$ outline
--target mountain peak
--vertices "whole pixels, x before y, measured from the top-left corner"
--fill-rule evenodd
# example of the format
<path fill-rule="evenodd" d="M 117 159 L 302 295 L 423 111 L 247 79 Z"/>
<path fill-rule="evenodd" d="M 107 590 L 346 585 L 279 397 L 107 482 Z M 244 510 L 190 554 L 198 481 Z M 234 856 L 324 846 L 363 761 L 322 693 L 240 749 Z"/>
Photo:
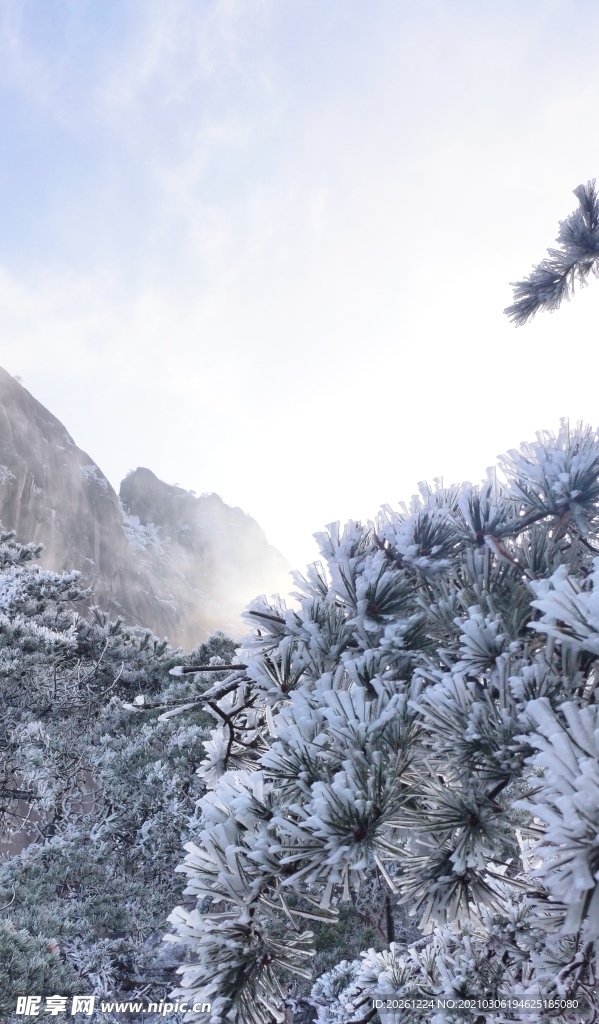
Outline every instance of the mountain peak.
<path fill-rule="evenodd" d="M 13 377 L 0 367 L 0 521 L 23 541 L 43 543 L 42 566 L 57 571 L 79 569 L 93 594 L 93 602 L 113 614 L 122 614 L 130 624 L 139 625 L 190 649 L 217 627 L 238 635 L 241 631 L 240 612 L 256 593 L 288 590 L 288 563 L 267 541 L 257 522 L 241 510 L 227 505 L 217 494 L 196 496 L 178 486 L 165 483 L 146 467 L 138 467 L 122 480 L 119 498 L 98 465 L 77 446 L 65 427 Z"/>

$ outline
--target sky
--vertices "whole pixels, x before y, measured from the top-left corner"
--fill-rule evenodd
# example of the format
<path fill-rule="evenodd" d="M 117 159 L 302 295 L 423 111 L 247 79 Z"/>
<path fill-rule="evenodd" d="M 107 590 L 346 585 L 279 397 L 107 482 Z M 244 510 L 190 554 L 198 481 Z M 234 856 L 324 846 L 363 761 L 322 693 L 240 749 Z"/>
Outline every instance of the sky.
<path fill-rule="evenodd" d="M 145 465 L 163 479 L 199 493 L 215 492 L 253 516 L 294 567 L 301 569 L 318 554 L 312 535 L 333 520 L 372 519 L 382 504 L 409 500 L 421 479 L 480 480 L 499 455 L 568 417 L 597 425 L 598 281 L 557 312 L 516 329 L 501 312 L 511 302 L 510 282 L 526 276 L 556 238 L 558 223 L 577 206 L 571 190 L 599 173 L 599 4 L 584 0 L 107 0 L 2 0 L 0 15 L 0 363 L 60 419 L 116 487 L 129 469 Z"/>

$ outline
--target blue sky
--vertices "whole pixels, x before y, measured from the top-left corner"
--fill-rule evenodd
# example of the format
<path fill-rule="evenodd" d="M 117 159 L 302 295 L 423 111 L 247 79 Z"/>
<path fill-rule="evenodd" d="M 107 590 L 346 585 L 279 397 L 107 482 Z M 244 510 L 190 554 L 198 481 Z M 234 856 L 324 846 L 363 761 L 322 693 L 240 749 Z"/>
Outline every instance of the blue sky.
<path fill-rule="evenodd" d="M 316 552 L 310 535 L 332 519 L 370 518 L 382 503 L 409 498 L 420 478 L 479 479 L 498 454 L 568 416 L 597 422 L 596 377 L 599 283 L 557 313 L 516 331 L 501 313 L 512 297 L 508 282 L 528 273 L 556 237 L 558 221 L 574 209 L 573 187 L 599 173 L 598 6 L 575 0 L 451 0 L 55 0 L 5 0 L 0 9 L 0 362 L 56 414 L 115 484 L 136 465 L 146 465 L 166 480 L 200 492 L 213 490 L 253 515 L 295 566 L 302 567 Z"/>

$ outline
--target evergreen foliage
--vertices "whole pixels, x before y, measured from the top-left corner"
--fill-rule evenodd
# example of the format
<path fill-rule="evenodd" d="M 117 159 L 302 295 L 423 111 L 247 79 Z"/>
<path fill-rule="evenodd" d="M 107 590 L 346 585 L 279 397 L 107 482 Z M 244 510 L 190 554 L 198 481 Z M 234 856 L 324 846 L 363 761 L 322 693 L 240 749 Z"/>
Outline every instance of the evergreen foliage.
<path fill-rule="evenodd" d="M 599 202 L 595 178 L 584 185 L 580 185 L 573 191 L 579 203 L 579 208 L 561 223 L 557 240 L 561 248 L 548 250 L 548 257 L 535 267 L 529 277 L 512 285 L 514 289 L 514 303 L 504 311 L 516 326 L 524 325 L 541 309 L 553 311 L 573 295 L 576 283 L 584 287 L 591 275 L 599 277 Z"/>
<path fill-rule="evenodd" d="M 450 997 L 578 1000 L 578 1008 L 560 1007 L 559 1021 L 597 1020 L 597 963 L 599 932 L 599 725 L 596 704 L 599 646 L 599 436 L 589 428 L 563 423 L 557 437 L 547 432 L 505 456 L 481 486 L 428 487 L 398 512 L 385 507 L 374 523 L 334 524 L 318 537 L 323 560 L 295 577 L 297 606 L 259 597 L 247 610 L 250 631 L 227 678 L 208 686 L 201 699 L 215 721 L 199 772 L 208 790 L 199 802 L 200 818 L 182 866 L 189 903 L 173 910 L 171 941 L 188 948 L 176 996 L 213 1003 L 209 1024 L 261 1024 L 306 1019 L 308 1004 L 319 1024 L 378 1021 L 372 998 Z M 481 1020 L 477 1013 L 412 1008 L 380 1017 L 385 1022 Z M 488 1021 L 556 1019 L 555 1009 L 502 1009 L 486 1014 Z M 375 943 L 356 957 L 352 931 L 370 907 Z M 337 934 L 337 966 L 325 965 L 316 947 L 321 934 Z M 311 962 L 323 972 L 309 982 Z"/>
<path fill-rule="evenodd" d="M 599 436 L 589 428 L 563 423 L 557 437 L 547 433 L 509 453 L 481 486 L 428 487 L 398 512 L 386 507 L 373 523 L 332 524 L 319 538 L 322 560 L 296 576 L 296 605 L 260 597 L 246 611 L 251 630 L 238 649 L 221 633 L 186 656 L 149 634 L 94 611 L 85 619 L 74 611 L 81 594 L 76 573 L 53 574 L 34 565 L 39 549 L 0 535 L 0 806 L 5 853 L 0 864 L 0 1017 L 13 1023 L 17 995 L 94 993 L 101 998 L 160 1000 L 176 986 L 173 996 L 211 1005 L 208 1024 L 326 1024 L 478 1021 L 481 1015 L 423 1005 L 377 1016 L 373 998 L 538 998 L 566 1001 L 560 1008 L 499 1008 L 485 1014 L 488 1021 L 596 1020 L 599 937 L 599 730 L 597 692 L 599 644 Z"/>
<path fill-rule="evenodd" d="M 18 544 L 10 532 L 0 536 L 0 807 L 4 853 L 0 864 L 0 1020 L 13 1020 L 18 995 L 91 994 L 101 997 L 160 1001 L 172 986 L 173 952 L 162 941 L 168 912 L 181 896 L 182 882 L 174 872 L 183 842 L 191 835 L 202 784 L 196 773 L 210 722 L 201 710 L 163 721 L 160 714 L 193 698 L 199 685 L 195 676 L 175 680 L 167 674 L 176 661 L 229 662 L 235 645 L 223 634 L 217 634 L 186 657 L 146 630 L 132 629 L 94 609 L 86 619 L 74 611 L 81 596 L 77 573 L 53 574 L 34 565 L 40 547 Z M 148 708 L 141 718 L 135 711 Z"/>

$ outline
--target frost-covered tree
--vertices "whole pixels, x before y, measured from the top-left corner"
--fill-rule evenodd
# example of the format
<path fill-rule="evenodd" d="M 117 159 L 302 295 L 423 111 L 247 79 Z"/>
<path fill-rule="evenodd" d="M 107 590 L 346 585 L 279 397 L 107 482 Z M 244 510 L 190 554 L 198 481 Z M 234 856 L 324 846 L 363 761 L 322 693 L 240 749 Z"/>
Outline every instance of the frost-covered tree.
<path fill-rule="evenodd" d="M 331 526 L 318 537 L 323 560 L 296 577 L 297 606 L 258 598 L 246 612 L 253 629 L 244 640 L 233 671 L 203 692 L 203 705 L 216 719 L 199 772 L 208 790 L 198 805 L 201 817 L 181 870 L 186 876 L 188 904 L 173 910 L 170 940 L 188 948 L 176 995 L 213 1003 L 209 1024 L 269 1024 L 301 1018 L 309 1002 L 319 1024 L 377 1021 L 373 997 L 452 996 L 578 1000 L 578 1008 L 563 1006 L 559 1020 L 598 1019 L 599 904 L 599 436 L 590 428 L 563 423 L 557 437 L 547 432 L 504 457 L 482 486 L 422 487 L 408 507 L 384 508 L 375 522 Z M 351 925 L 365 904 L 378 909 L 384 935 L 356 956 Z M 311 960 L 324 969 L 317 938 L 323 930 L 336 935 L 337 964 L 309 983 Z M 382 1018 L 383 1022 L 455 1021 L 454 1010 L 407 1009 Z M 554 1010 L 489 1012 L 487 1020 L 547 1021 Z"/>
<path fill-rule="evenodd" d="M 557 241 L 561 248 L 548 250 L 548 257 L 535 267 L 529 277 L 512 285 L 514 289 L 514 303 L 505 309 L 506 315 L 518 326 L 523 325 L 542 309 L 554 311 L 574 293 L 575 284 L 586 285 L 591 274 L 599 277 L 599 202 L 595 178 L 573 190 L 580 205 L 567 219 L 560 223 Z"/>
<path fill-rule="evenodd" d="M 19 544 L 10 532 L 0 535 L 0 836 L 3 852 L 0 858 L 0 1019 L 12 1021 L 18 995 L 95 993 L 99 997 L 161 999 L 172 986 L 173 958 L 161 940 L 172 903 L 181 898 L 182 883 L 174 873 L 182 844 L 191 834 L 202 784 L 196 773 L 210 721 L 200 708 L 184 717 L 169 717 L 169 708 L 192 702 L 204 675 L 172 680 L 167 672 L 182 656 L 146 630 L 132 629 L 94 609 L 85 617 L 75 611 L 82 594 L 76 573 L 54 574 L 34 564 L 40 547 Z M 217 634 L 182 660 L 228 663 L 235 647 L 224 634 Z"/>

